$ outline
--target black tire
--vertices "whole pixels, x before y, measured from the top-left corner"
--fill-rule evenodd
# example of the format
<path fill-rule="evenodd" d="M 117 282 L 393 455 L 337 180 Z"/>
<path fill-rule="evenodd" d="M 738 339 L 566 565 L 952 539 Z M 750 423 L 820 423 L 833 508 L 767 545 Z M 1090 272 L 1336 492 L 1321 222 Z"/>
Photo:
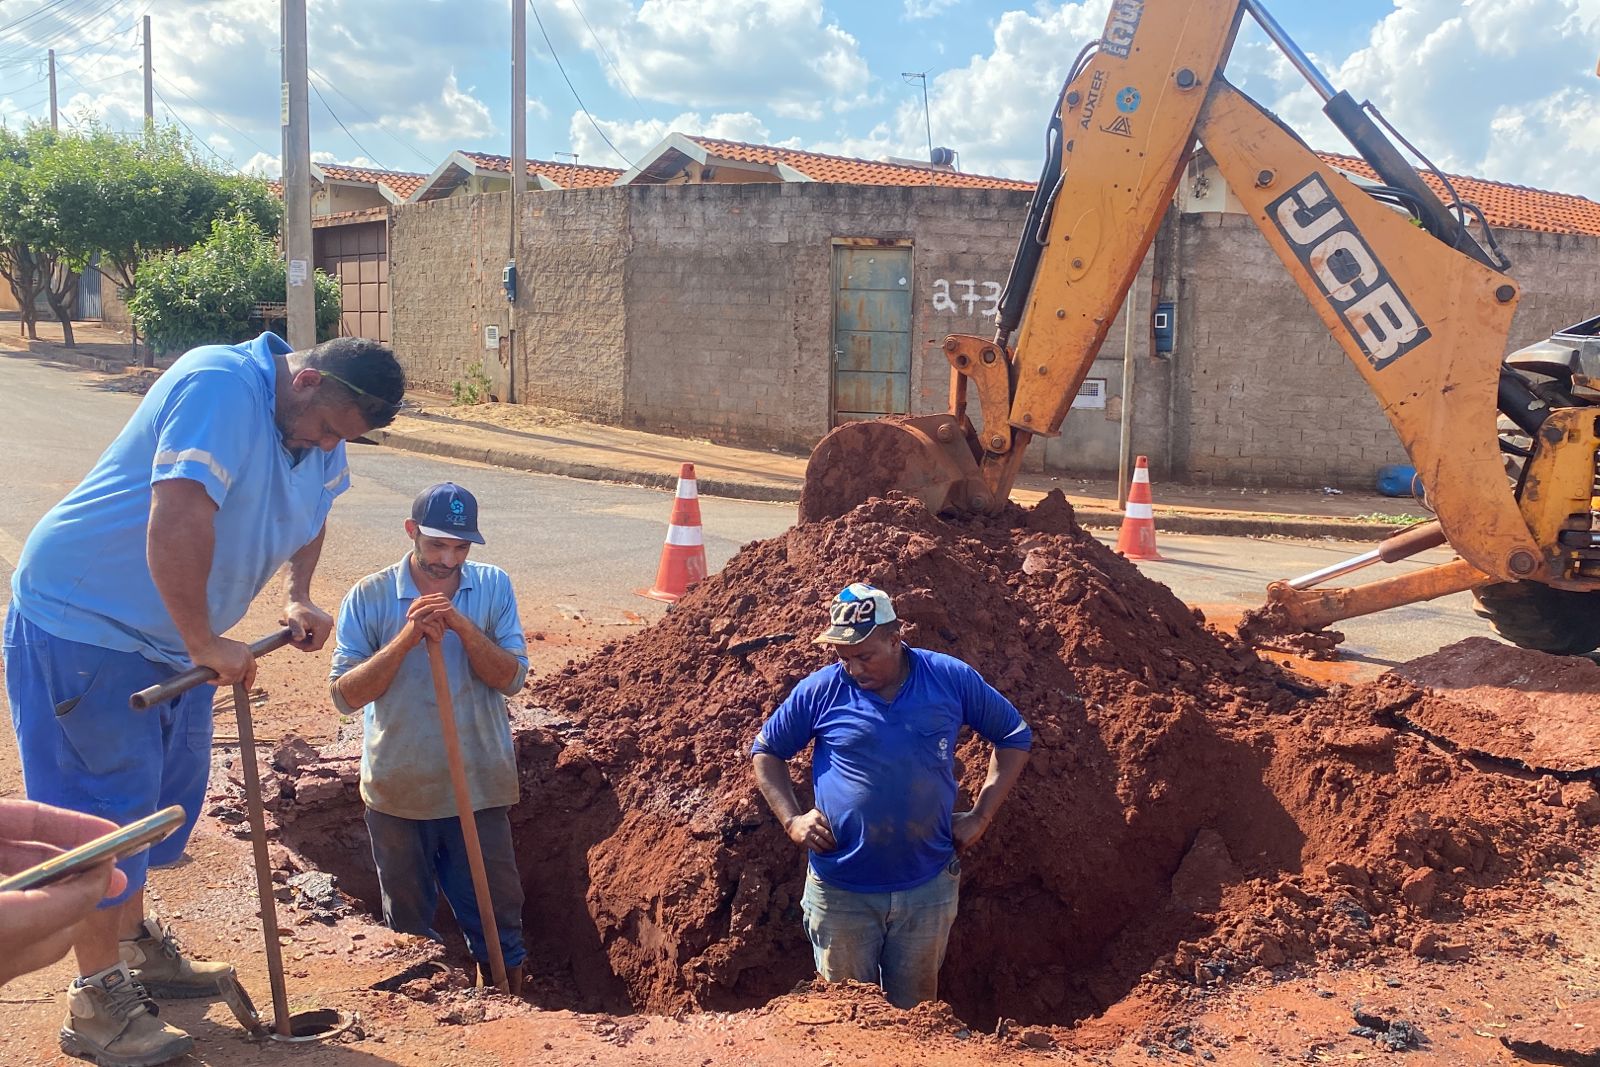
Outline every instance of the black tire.
<path fill-rule="evenodd" d="M 1581 655 L 1600 648 L 1600 592 L 1583 592 L 1554 588 L 1537 582 L 1525 581 L 1485 585 L 1474 591 L 1474 611 L 1487 620 L 1500 637 L 1520 647 L 1560 655 Z"/>

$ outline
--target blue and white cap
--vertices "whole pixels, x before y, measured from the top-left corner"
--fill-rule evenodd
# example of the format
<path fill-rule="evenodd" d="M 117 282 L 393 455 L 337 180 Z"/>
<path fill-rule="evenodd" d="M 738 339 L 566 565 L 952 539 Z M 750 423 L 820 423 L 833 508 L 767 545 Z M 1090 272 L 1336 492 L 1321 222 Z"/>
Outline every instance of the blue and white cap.
<path fill-rule="evenodd" d="M 897 620 L 889 595 L 882 590 L 865 583 L 855 582 L 841 590 L 830 605 L 830 625 L 812 642 L 817 644 L 854 645 L 866 639 L 876 627 Z"/>
<path fill-rule="evenodd" d="M 475 497 L 469 492 L 453 482 L 444 482 L 428 487 L 414 499 L 411 518 L 417 523 L 420 533 L 426 536 L 462 540 L 481 545 L 485 543 L 478 529 L 478 506 Z"/>

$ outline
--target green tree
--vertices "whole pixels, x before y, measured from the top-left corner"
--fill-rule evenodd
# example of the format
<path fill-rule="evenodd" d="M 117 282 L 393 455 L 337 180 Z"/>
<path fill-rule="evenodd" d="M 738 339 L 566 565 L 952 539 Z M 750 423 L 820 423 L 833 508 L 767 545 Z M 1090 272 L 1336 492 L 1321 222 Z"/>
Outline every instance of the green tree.
<path fill-rule="evenodd" d="M 22 331 L 29 339 L 37 339 L 37 302 L 42 296 L 62 323 L 65 345 L 73 346 L 72 315 L 75 307 L 78 276 L 72 257 L 63 250 L 59 233 L 48 212 L 40 211 L 34 169 L 36 161 L 54 151 L 58 138 L 43 124 L 33 124 L 20 135 L 0 128 L 0 268 L 18 302 Z"/>
<path fill-rule="evenodd" d="M 23 136 L 0 126 L 0 271 L 17 301 L 22 335 L 32 339 L 37 338 L 36 305 L 40 290 L 39 265 L 25 234 L 26 190 L 25 182 L 28 169 L 28 152 Z"/>
<path fill-rule="evenodd" d="M 186 248 L 204 239 L 217 218 L 246 217 L 263 232 L 275 236 L 281 223 L 282 205 L 264 180 L 226 174 L 200 160 L 193 144 L 171 126 L 150 129 L 143 138 L 124 138 L 89 120 L 77 134 L 56 138 L 46 151 L 38 152 L 31 161 L 31 199 L 34 212 L 51 236 L 60 259 L 74 270 L 84 271 L 98 252 L 100 271 L 127 296 L 135 290 L 140 265 L 151 255 Z"/>
<path fill-rule="evenodd" d="M 282 305 L 286 289 L 286 264 L 276 242 L 258 220 L 242 214 L 212 222 L 209 237 L 185 251 L 150 254 L 138 270 L 128 307 L 153 352 L 177 352 L 200 344 L 241 342 L 259 334 L 263 322 L 256 312 L 260 304 Z M 341 312 L 341 294 L 338 280 L 319 270 L 315 275 L 318 338 L 323 340 L 336 334 Z"/>

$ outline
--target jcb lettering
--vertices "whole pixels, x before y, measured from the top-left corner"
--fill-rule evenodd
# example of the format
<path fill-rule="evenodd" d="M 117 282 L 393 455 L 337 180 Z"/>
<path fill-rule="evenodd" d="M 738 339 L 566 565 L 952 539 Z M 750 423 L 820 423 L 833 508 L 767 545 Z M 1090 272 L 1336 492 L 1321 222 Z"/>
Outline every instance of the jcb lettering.
<path fill-rule="evenodd" d="M 1349 219 L 1321 177 L 1314 174 L 1267 207 L 1267 213 L 1373 367 L 1378 370 L 1431 338 L 1430 332 Z"/>
<path fill-rule="evenodd" d="M 1392 283 L 1388 282 L 1373 290 L 1350 306 L 1345 313 L 1376 366 L 1383 366 L 1409 348 L 1427 337 L 1427 331 Z"/>
<path fill-rule="evenodd" d="M 1123 58 L 1128 57 L 1143 12 L 1144 0 L 1116 0 L 1110 13 L 1101 47 L 1106 54 Z"/>

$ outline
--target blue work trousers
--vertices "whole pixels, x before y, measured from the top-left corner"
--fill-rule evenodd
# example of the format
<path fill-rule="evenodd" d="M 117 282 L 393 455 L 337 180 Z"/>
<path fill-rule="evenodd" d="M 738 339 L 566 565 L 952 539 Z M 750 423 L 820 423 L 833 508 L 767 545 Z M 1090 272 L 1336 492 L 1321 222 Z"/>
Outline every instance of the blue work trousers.
<path fill-rule="evenodd" d="M 459 819 L 412 820 L 386 815 L 367 807 L 365 816 L 379 879 L 385 924 L 396 931 L 443 940 L 433 927 L 441 887 L 472 954 L 487 974 L 488 952 Z M 474 812 L 502 954 L 507 969 L 523 965 L 527 955 L 522 935 L 523 889 L 515 858 L 506 806 Z"/>

